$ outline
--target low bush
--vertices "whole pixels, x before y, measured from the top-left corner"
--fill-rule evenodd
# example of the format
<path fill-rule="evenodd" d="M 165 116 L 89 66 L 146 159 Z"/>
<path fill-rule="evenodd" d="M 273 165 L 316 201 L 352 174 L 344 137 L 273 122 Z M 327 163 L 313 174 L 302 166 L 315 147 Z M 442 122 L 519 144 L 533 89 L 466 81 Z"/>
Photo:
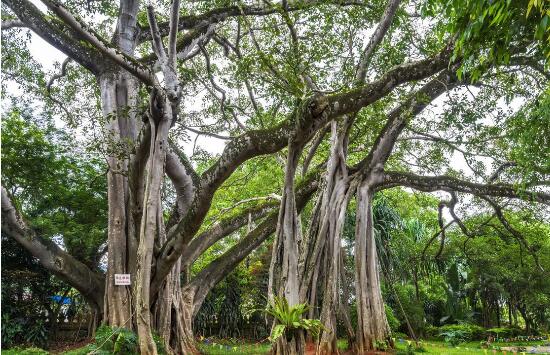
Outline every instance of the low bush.
<path fill-rule="evenodd" d="M 444 339 L 444 341 L 452 346 L 456 346 L 463 342 L 469 341 L 468 337 L 468 333 L 466 331 L 458 329 L 451 329 L 446 331 L 440 333 L 440 334 Z"/>
<path fill-rule="evenodd" d="M 465 323 L 463 324 L 457 324 L 445 325 L 437 328 L 437 335 L 434 336 L 442 338 L 446 336 L 442 335 L 450 332 L 459 332 L 464 341 L 481 340 L 486 339 L 486 330 L 482 327 L 477 325 Z M 436 330 L 432 329 L 429 331 L 433 332 Z"/>
<path fill-rule="evenodd" d="M 523 334 L 524 332 L 521 328 L 515 327 L 498 327 L 494 328 L 491 328 L 485 331 L 489 335 L 490 335 L 494 336 L 500 339 L 503 338 L 509 338 L 516 337 Z"/>
<path fill-rule="evenodd" d="M 94 354 L 100 355 L 107 354 L 122 354 L 127 355 L 139 353 L 138 348 L 138 338 L 135 333 L 125 328 L 111 327 L 104 325 L 99 327 L 97 331 L 96 330 L 95 344 L 91 345 Z M 161 337 L 159 337 L 154 335 L 153 337 L 157 347 L 158 354 L 166 354 Z"/>

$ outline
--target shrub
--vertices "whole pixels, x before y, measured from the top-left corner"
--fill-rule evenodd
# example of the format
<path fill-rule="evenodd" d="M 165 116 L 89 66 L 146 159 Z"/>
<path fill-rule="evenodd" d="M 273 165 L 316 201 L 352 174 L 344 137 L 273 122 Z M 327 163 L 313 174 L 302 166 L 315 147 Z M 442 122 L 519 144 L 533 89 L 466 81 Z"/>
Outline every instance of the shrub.
<path fill-rule="evenodd" d="M 467 337 L 467 333 L 462 330 L 457 329 L 453 330 L 448 330 L 441 333 L 440 332 L 440 336 L 443 336 L 446 343 L 448 343 L 453 346 L 457 346 L 459 344 L 468 340 L 469 340 Z"/>
<path fill-rule="evenodd" d="M 102 325 L 97 329 L 95 339 L 94 354 L 102 355 L 103 354 L 122 354 L 127 355 L 134 354 L 138 354 L 138 338 L 135 333 L 125 328 L 113 327 Z M 157 335 L 153 335 L 153 338 L 156 344 L 158 353 L 161 354 L 165 354 L 164 346 L 161 338 Z"/>
<path fill-rule="evenodd" d="M 439 327 L 435 326 L 430 324 L 425 327 L 425 335 L 429 338 L 436 338 L 438 337 L 440 332 L 441 332 Z"/>
<path fill-rule="evenodd" d="M 9 348 L 17 344 L 22 337 L 24 332 L 22 323 L 11 319 L 8 314 L 2 314 L 1 331 L 1 340 L 3 348 Z"/>
<path fill-rule="evenodd" d="M 399 320 L 394 314 L 393 309 L 385 303 L 384 308 L 385 306 L 385 312 L 388 323 L 390 328 L 392 332 L 396 332 L 399 328 L 401 322 Z"/>
<path fill-rule="evenodd" d="M 43 320 L 39 319 L 33 324 L 29 328 L 26 332 L 25 339 L 28 343 L 39 346 L 45 347 L 48 342 L 49 332 Z"/>
<path fill-rule="evenodd" d="M 473 324 L 465 323 L 463 324 L 456 324 L 446 325 L 439 327 L 439 334 L 457 331 L 461 332 L 465 340 L 465 341 L 476 340 L 481 340 L 485 338 L 486 333 L 484 328 Z"/>

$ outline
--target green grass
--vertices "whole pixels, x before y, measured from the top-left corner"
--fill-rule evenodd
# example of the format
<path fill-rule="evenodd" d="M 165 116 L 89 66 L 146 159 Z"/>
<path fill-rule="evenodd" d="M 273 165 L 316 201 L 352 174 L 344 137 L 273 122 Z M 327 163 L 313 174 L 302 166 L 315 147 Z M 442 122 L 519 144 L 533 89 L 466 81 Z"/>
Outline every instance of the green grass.
<path fill-rule="evenodd" d="M 469 354 L 488 355 L 492 355 L 493 351 L 492 347 L 501 347 L 524 346 L 528 347 L 537 345 L 541 345 L 545 343 L 545 341 L 522 342 L 512 342 L 508 343 L 500 342 L 495 342 L 491 344 L 491 349 L 481 349 L 480 342 L 470 342 L 462 343 L 455 347 L 451 347 L 443 342 L 441 341 L 428 340 L 422 341 L 422 345 L 425 350 L 424 354 L 451 355 Z M 404 343 L 396 342 L 396 350 L 406 350 L 407 346 L 407 341 L 402 342 Z M 497 350 L 495 354 L 503 354 L 503 351 Z M 513 353 L 507 350 L 507 354 L 512 355 Z M 519 351 L 518 354 L 522 354 Z"/>
<path fill-rule="evenodd" d="M 259 343 L 245 343 L 227 340 L 210 340 L 211 344 L 204 344 L 204 342 L 199 344 L 199 349 L 207 355 L 219 355 L 234 354 L 255 355 L 268 354 L 271 348 L 271 344 L 267 342 Z M 343 350 L 346 349 L 347 341 L 341 338 L 338 342 L 338 347 Z"/>
<path fill-rule="evenodd" d="M 239 354 L 247 355 L 260 354 L 265 354 L 269 353 L 271 347 L 271 343 L 250 343 L 219 341 L 213 341 L 209 344 L 199 343 L 199 349 L 206 354 L 211 355 Z"/>
<path fill-rule="evenodd" d="M 4 355 L 44 355 L 48 354 L 48 352 L 44 350 L 37 348 L 24 348 L 17 347 L 6 350 L 2 349 L 1 354 Z"/>
<path fill-rule="evenodd" d="M 209 339 L 209 343 L 200 342 L 198 346 L 201 351 L 208 355 L 228 355 L 232 354 L 253 355 L 261 355 L 268 354 L 272 345 L 267 342 L 257 343 L 247 342 L 243 342 L 239 340 L 213 339 Z M 450 347 L 441 341 L 431 340 L 426 340 L 421 343 L 426 352 L 417 354 L 458 355 L 468 355 L 472 354 L 481 355 L 493 355 L 492 349 L 486 350 L 480 348 L 480 342 L 468 342 L 459 344 L 457 347 Z M 49 352 L 36 348 L 15 348 L 7 350 L 2 350 L 2 355 L 45 355 Z M 548 341 L 534 341 L 532 342 L 512 342 L 508 343 L 498 342 L 492 343 L 491 346 L 499 347 L 520 346 L 528 346 L 542 345 Z M 80 348 L 62 353 L 65 355 L 84 355 L 89 353 L 91 349 L 90 345 Z M 396 352 L 407 350 L 407 340 L 402 342 L 396 341 Z M 345 349 L 347 344 L 345 340 L 338 340 L 338 348 Z M 496 354 L 502 355 L 503 351 L 496 351 Z M 514 354 L 508 350 L 507 355 Z"/>

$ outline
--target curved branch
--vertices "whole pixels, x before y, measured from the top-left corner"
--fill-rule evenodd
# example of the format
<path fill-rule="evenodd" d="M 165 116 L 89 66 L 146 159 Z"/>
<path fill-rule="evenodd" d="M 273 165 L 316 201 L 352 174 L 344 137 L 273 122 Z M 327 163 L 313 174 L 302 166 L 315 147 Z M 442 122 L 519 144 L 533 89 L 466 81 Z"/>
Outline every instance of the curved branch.
<path fill-rule="evenodd" d="M 49 21 L 46 15 L 41 12 L 37 7 L 28 0 L 2 0 L 17 16 L 21 22 L 44 40 L 95 74 L 98 74 L 102 69 L 105 61 L 98 50 L 87 45 L 79 40 L 80 36 L 66 25 Z"/>
<path fill-rule="evenodd" d="M 494 201 L 490 198 L 486 197 L 481 197 L 489 203 L 494 210 L 496 215 L 498 219 L 507 231 L 513 235 L 523 247 L 525 247 L 528 252 L 533 256 L 535 263 L 540 270 L 545 271 L 540 264 L 536 253 L 528 242 L 522 234 L 511 225 L 505 217 L 503 213 L 502 208 Z"/>
<path fill-rule="evenodd" d="M 386 95 L 399 85 L 410 81 L 423 79 L 444 69 L 448 64 L 453 47 L 449 45 L 433 57 L 415 62 L 402 64 L 391 69 L 379 79 L 361 87 L 342 94 L 327 96 L 318 93 L 302 102 L 288 119 L 275 128 L 247 132 L 228 143 L 219 159 L 206 171 L 201 175 L 201 182 L 195 193 L 194 198 L 188 213 L 176 226 L 169 231 L 167 241 L 161 249 L 154 276 L 152 291 L 159 285 L 181 254 L 184 247 L 198 230 L 209 209 L 214 193 L 221 185 L 244 161 L 260 155 L 273 153 L 283 149 L 287 144 L 290 136 L 304 144 L 312 138 L 318 130 L 331 120 L 356 111 L 378 100 Z"/>
<path fill-rule="evenodd" d="M 19 212 L 17 211 L 8 195 L 6 190 L 2 185 L 1 190 L 1 227 L 2 233 L 14 239 L 35 257 L 37 258 L 41 265 L 65 282 L 79 291 L 88 302 L 101 311 L 103 307 L 105 280 L 102 276 L 91 271 L 86 265 L 79 261 L 50 241 L 43 239 L 36 235 L 34 231 L 27 226 Z"/>
<path fill-rule="evenodd" d="M 478 196 L 491 196 L 513 198 L 542 203 L 550 206 L 550 194 L 542 192 L 524 190 L 520 190 L 511 185 L 503 184 L 483 184 L 466 181 L 454 177 L 444 176 L 422 176 L 411 173 L 390 171 L 383 173 L 383 178 L 379 188 L 383 189 L 398 186 L 408 187 L 426 192 L 440 191 L 454 191 L 472 194 Z"/>
<path fill-rule="evenodd" d="M 369 153 L 355 168 L 361 170 L 363 174 L 366 174 L 374 169 L 376 165 L 384 165 L 390 156 L 397 139 L 409 120 L 423 111 L 425 107 L 443 93 L 455 87 L 459 82 L 454 72 L 445 70 L 414 93 L 405 101 L 389 113 L 386 124 L 377 137 Z"/>
<path fill-rule="evenodd" d="M 200 271 L 186 287 L 188 289 L 194 289 L 194 312 L 197 313 L 201 305 L 209 291 L 230 272 L 248 255 L 270 236 L 275 232 L 279 212 L 278 209 L 271 212 L 269 216 L 235 245 Z M 317 187 L 317 179 L 310 179 L 306 184 L 302 185 L 300 191 L 296 196 L 296 205 L 298 214 L 303 209 Z"/>

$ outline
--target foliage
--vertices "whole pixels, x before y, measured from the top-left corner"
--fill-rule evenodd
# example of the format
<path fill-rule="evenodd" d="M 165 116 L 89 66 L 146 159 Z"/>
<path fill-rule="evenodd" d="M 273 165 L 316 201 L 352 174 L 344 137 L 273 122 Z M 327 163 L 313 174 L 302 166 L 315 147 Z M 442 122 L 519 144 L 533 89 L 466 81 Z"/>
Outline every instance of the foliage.
<path fill-rule="evenodd" d="M 465 341 L 478 340 L 484 339 L 486 334 L 484 328 L 478 325 L 465 323 L 466 324 L 458 324 L 446 325 L 439 327 L 439 335 L 445 337 L 447 333 L 459 332 L 462 336 Z"/>
<path fill-rule="evenodd" d="M 475 65 L 490 63 L 509 63 L 511 52 L 518 49 L 522 43 L 531 42 L 535 38 L 535 50 L 546 56 L 550 56 L 550 25 L 548 8 L 544 0 L 523 0 L 519 1 L 501 0 L 431 0 L 426 2 L 423 11 L 424 15 L 437 16 L 438 12 L 445 15 L 446 20 L 445 25 L 441 26 L 442 33 L 456 34 L 455 57 L 463 57 L 465 66 L 472 70 L 472 78 L 476 81 L 480 74 Z"/>
<path fill-rule="evenodd" d="M 18 322 L 12 321 L 8 313 L 2 313 L 1 333 L 1 337 L 2 347 L 9 348 L 20 342 L 19 340 L 24 333 L 23 329 L 24 329 L 22 324 Z"/>
<path fill-rule="evenodd" d="M 93 354 L 138 354 L 138 339 L 135 333 L 125 328 L 115 327 L 111 327 L 106 325 L 102 325 L 96 330 L 95 343 L 93 346 Z M 157 336 L 153 336 L 159 354 L 165 354 L 164 346 L 161 338 Z"/>
<path fill-rule="evenodd" d="M 550 155 L 550 89 L 547 89 L 533 102 L 526 106 L 515 115 L 509 118 L 506 122 L 507 139 L 508 141 L 510 160 L 516 162 L 515 173 L 522 177 L 522 183 L 526 184 L 539 182 L 547 176 L 550 172 L 550 162 L 546 159 L 541 159 L 538 157 Z"/>
<path fill-rule="evenodd" d="M 468 340 L 468 334 L 466 331 L 459 329 L 450 329 L 440 333 L 440 336 L 444 337 L 445 342 L 448 343 L 453 346 L 457 346 L 459 344 Z"/>
<path fill-rule="evenodd" d="M 293 337 L 293 332 L 297 330 L 305 330 L 315 337 L 319 335 L 320 331 L 324 329 L 323 325 L 319 320 L 313 319 L 305 319 L 301 316 L 310 309 L 307 304 L 297 304 L 290 307 L 285 297 L 274 297 L 273 303 L 268 303 L 265 313 L 273 317 L 277 322 L 273 329 L 270 337 L 270 341 L 275 342 L 279 337 L 283 335 L 290 339 Z"/>
<path fill-rule="evenodd" d="M 106 195 L 101 192 L 103 177 L 97 175 L 99 166 L 95 158 L 90 161 L 75 153 L 74 143 L 67 135 L 57 130 L 45 117 L 34 117 L 31 111 L 23 111 L 13 107 L 2 118 L 2 184 L 9 192 L 20 207 L 31 226 L 45 239 L 51 239 L 63 246 L 75 256 L 93 269 L 99 269 L 100 247 L 106 237 Z M 72 300 L 72 311 L 84 311 L 82 298 L 69 287 L 48 273 L 31 254 L 14 240 L 3 234 L 1 239 L 2 249 L 2 303 L 3 327 L 3 347 L 26 343 L 46 348 L 53 333 L 51 329 L 58 321 L 57 317 L 66 315 L 59 304 L 52 300 L 51 296 L 67 294 Z"/>
<path fill-rule="evenodd" d="M 385 304 L 384 306 L 385 308 L 385 312 L 387 320 L 391 330 L 394 332 L 398 330 L 400 323 L 399 319 L 394 315 L 394 311 L 393 310 L 389 305 Z"/>
<path fill-rule="evenodd" d="M 45 346 L 48 341 L 48 334 L 49 330 L 47 329 L 44 320 L 38 320 L 32 324 L 29 329 L 26 329 L 25 339 L 27 343 Z"/>
<path fill-rule="evenodd" d="M 88 157 L 67 134 L 56 129 L 47 117 L 34 117 L 34 112 L 13 107 L 2 117 L 2 184 L 8 191 L 32 226 L 38 231 L 40 236 L 46 239 L 61 237 L 63 244 L 72 255 L 96 271 L 99 267 L 100 247 L 106 239 L 107 212 L 105 176 L 101 172 L 103 163 L 99 159 Z"/>

